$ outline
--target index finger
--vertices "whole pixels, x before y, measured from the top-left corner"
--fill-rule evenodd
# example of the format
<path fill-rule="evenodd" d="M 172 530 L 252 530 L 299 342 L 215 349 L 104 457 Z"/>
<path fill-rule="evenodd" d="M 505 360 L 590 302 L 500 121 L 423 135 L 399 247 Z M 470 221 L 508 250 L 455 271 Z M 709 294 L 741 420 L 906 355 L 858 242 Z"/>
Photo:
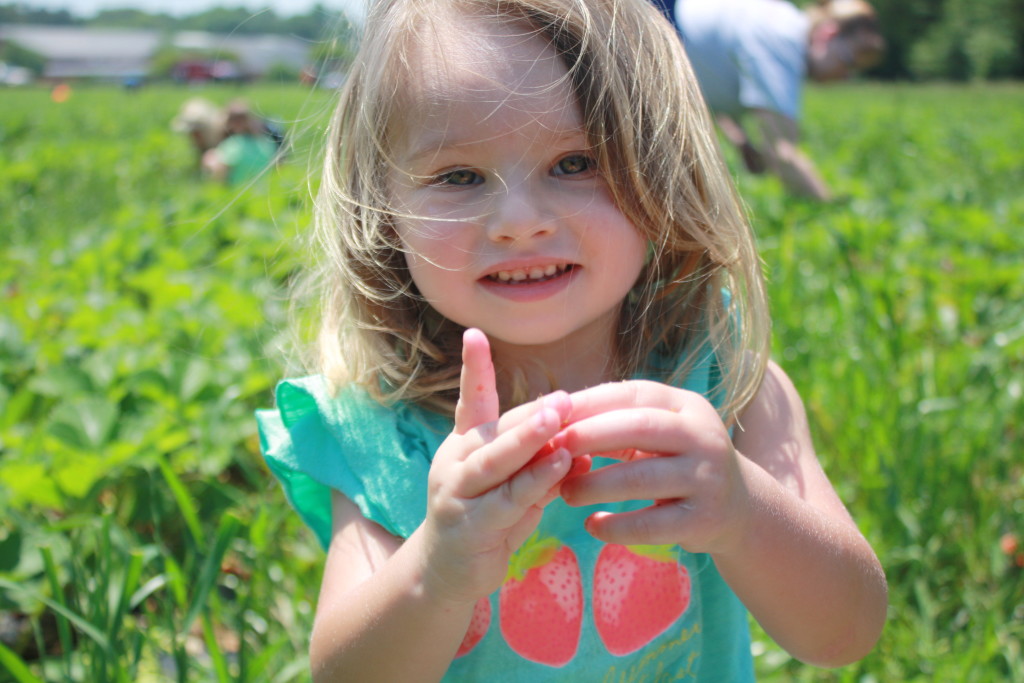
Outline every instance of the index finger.
<path fill-rule="evenodd" d="M 488 340 L 485 334 L 479 329 L 469 328 L 464 332 L 462 355 L 463 365 L 460 377 L 460 393 L 455 412 L 455 433 L 462 435 L 479 426 L 497 420 L 499 416 L 499 402 L 496 385 L 495 373 Z"/>

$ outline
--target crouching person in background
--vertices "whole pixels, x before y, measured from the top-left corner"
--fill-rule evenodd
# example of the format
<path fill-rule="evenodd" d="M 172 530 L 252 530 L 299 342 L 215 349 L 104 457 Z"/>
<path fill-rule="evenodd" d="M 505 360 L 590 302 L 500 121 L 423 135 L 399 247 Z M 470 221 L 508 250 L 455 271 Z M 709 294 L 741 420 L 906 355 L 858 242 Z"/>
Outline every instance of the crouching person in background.
<path fill-rule="evenodd" d="M 224 138 L 224 111 L 217 105 L 203 98 L 193 97 L 184 102 L 178 114 L 171 122 L 171 128 L 174 132 L 187 135 L 195 152 L 196 157 L 196 168 L 201 169 L 204 154 L 218 145 Z"/>
<path fill-rule="evenodd" d="M 245 101 L 237 100 L 228 105 L 225 112 L 223 141 L 202 155 L 202 168 L 209 176 L 232 185 L 248 181 L 256 177 L 275 161 L 279 151 L 279 142 L 269 134 L 262 120 L 252 115 Z"/>

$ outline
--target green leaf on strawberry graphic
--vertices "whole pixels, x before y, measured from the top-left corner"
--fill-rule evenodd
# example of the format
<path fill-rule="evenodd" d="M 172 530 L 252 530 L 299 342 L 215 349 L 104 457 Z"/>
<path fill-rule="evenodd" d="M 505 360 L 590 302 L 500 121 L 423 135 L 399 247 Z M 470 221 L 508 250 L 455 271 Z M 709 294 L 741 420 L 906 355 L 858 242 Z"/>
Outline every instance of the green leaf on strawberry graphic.
<path fill-rule="evenodd" d="M 601 550 L 594 570 L 593 607 L 596 627 L 601 640 L 612 655 L 621 656 L 637 651 L 666 630 L 686 611 L 690 601 L 691 584 L 688 572 L 677 560 L 676 546 L 627 546 L 608 544 Z"/>
<path fill-rule="evenodd" d="M 535 534 L 511 557 L 507 578 L 499 593 L 500 626 L 502 634 L 510 648 L 525 659 L 555 667 L 565 666 L 575 655 L 578 647 L 582 624 L 583 602 L 582 580 L 576 555 L 570 548 L 553 538 L 540 538 Z"/>

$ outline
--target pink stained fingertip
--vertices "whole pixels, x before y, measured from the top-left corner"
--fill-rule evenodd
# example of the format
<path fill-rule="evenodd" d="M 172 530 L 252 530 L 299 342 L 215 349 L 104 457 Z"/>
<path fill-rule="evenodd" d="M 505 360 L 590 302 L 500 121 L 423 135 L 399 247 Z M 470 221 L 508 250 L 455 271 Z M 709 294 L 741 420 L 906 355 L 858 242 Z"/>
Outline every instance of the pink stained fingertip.
<path fill-rule="evenodd" d="M 485 333 L 481 330 L 477 328 L 467 328 L 463 334 L 463 356 L 465 356 L 466 350 L 474 346 L 484 345 L 489 347 L 489 341 Z"/>
<path fill-rule="evenodd" d="M 543 405 L 531 418 L 531 423 L 534 429 L 538 431 L 547 431 L 560 424 L 561 416 L 554 410 Z"/>

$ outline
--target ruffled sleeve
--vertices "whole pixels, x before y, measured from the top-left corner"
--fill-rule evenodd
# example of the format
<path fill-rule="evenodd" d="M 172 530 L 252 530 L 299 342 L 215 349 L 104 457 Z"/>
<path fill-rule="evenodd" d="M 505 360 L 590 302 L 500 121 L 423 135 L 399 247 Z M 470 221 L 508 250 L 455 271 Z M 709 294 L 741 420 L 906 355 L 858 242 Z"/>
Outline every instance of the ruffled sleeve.
<path fill-rule="evenodd" d="M 261 447 L 268 466 L 281 483 L 288 500 L 314 532 L 324 549 L 330 544 L 332 525 L 330 489 L 338 490 L 359 507 L 363 515 L 396 536 L 408 537 L 425 518 L 427 475 L 433 455 L 451 428 L 448 418 L 401 404 L 386 407 L 373 400 L 363 389 L 350 385 L 333 396 L 322 376 L 281 381 L 276 390 L 276 409 L 256 411 Z"/>

